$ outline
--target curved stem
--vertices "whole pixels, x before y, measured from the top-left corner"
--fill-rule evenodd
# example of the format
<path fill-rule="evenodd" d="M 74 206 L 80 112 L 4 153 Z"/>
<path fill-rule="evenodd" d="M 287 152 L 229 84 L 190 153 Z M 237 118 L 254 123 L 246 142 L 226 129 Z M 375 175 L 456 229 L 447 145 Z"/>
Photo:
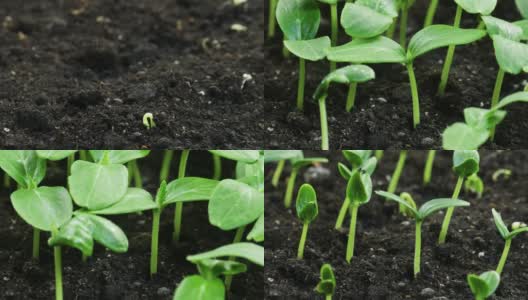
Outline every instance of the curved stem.
<path fill-rule="evenodd" d="M 437 9 L 439 0 L 431 0 L 430 4 L 427 11 L 426 18 L 424 24 L 424 28 L 433 24 L 433 22 Z"/>
<path fill-rule="evenodd" d="M 73 163 L 75 159 L 75 153 L 72 153 L 74 154 L 69 155 L 67 159 L 67 176 L 71 175 L 71 166 Z"/>
<path fill-rule="evenodd" d="M 142 188 L 142 180 L 139 168 L 137 162 L 137 160 L 133 160 L 128 163 L 129 181 L 133 178 L 135 187 L 140 188 Z"/>
<path fill-rule="evenodd" d="M 322 150 L 329 150 L 328 124 L 325 100 L 324 98 L 317 101 L 319 102 L 320 116 L 321 132 L 321 136 Z"/>
<path fill-rule="evenodd" d="M 349 232 L 347 245 L 346 256 L 346 260 L 349 264 L 354 254 L 355 237 L 356 231 L 356 226 L 358 209 L 359 205 L 357 203 L 353 203 L 350 205 L 351 215 L 351 219 L 349 227 Z"/>
<path fill-rule="evenodd" d="M 291 173 L 289 178 L 287 184 L 284 201 L 285 208 L 289 208 L 291 205 L 292 198 L 294 185 L 295 185 L 295 181 L 297 176 L 298 170 L 297 168 L 292 167 Z"/>
<path fill-rule="evenodd" d="M 510 248 L 512 239 L 509 239 L 505 241 L 505 245 L 503 251 L 498 265 L 496 271 L 500 275 L 502 272 L 506 262 Z"/>
<path fill-rule="evenodd" d="M 308 230 L 309 224 L 310 223 L 304 223 L 303 226 L 302 232 L 298 248 L 297 258 L 299 259 L 303 259 L 304 253 L 305 244 Z"/>
<path fill-rule="evenodd" d="M 432 169 L 435 157 L 436 151 L 437 150 L 429 150 L 427 159 L 426 164 L 424 169 L 423 180 L 424 185 L 426 185 L 430 183 L 432 173 Z"/>
<path fill-rule="evenodd" d="M 177 202 L 176 204 L 174 218 L 174 224 L 173 241 L 177 242 L 180 240 L 181 226 L 182 220 L 183 202 Z M 179 168 L 178 177 L 179 179 L 185 177 L 187 162 L 190 150 L 182 150 L 182 152 L 179 164 Z"/>
<path fill-rule="evenodd" d="M 347 95 L 346 110 L 348 112 L 350 112 L 354 106 L 355 102 L 356 95 L 357 89 L 357 85 L 359 85 L 355 82 L 349 85 L 348 97 Z"/>
<path fill-rule="evenodd" d="M 408 71 L 411 90 L 412 97 L 413 117 L 413 126 L 415 129 L 420 122 L 420 108 L 418 90 L 416 78 L 413 67 L 413 63 L 411 61 L 407 66 Z"/>
<path fill-rule="evenodd" d="M 337 45 L 338 37 L 338 19 L 337 4 L 331 4 L 330 6 L 331 20 L 331 43 L 332 47 Z M 330 72 L 332 72 L 336 70 L 336 62 L 330 61 Z"/>
<path fill-rule="evenodd" d="M 56 300 L 62 300 L 63 298 L 63 291 L 62 272 L 62 264 L 61 251 L 61 247 L 59 246 L 54 246 L 54 260 L 55 278 Z"/>
<path fill-rule="evenodd" d="M 277 187 L 280 179 L 281 173 L 282 175 L 283 168 L 285 164 L 285 160 L 280 160 L 279 162 L 278 160 L 277 166 L 274 172 L 274 174 L 272 178 L 272 185 L 275 187 Z"/>
<path fill-rule="evenodd" d="M 407 32 L 407 27 L 408 11 L 407 2 L 406 0 L 404 6 L 402 9 L 400 21 L 400 44 L 402 48 L 406 49 L 406 42 L 407 36 L 406 38 Z"/>
<path fill-rule="evenodd" d="M 420 271 L 421 249 L 421 229 L 422 221 L 418 221 L 416 222 L 415 241 L 415 245 L 414 266 L 414 277 L 417 278 L 418 274 Z"/>
<path fill-rule="evenodd" d="M 344 221 L 344 219 L 346 216 L 346 214 L 350 205 L 350 199 L 347 197 L 343 203 L 340 209 L 337 220 L 336 219 L 335 229 L 339 229 L 341 228 Z"/>
<path fill-rule="evenodd" d="M 34 259 L 39 260 L 40 244 L 40 230 L 34 227 L 33 228 L 33 243 L 32 256 Z"/>
<path fill-rule="evenodd" d="M 456 46 L 454 45 L 450 45 L 447 52 L 445 61 L 443 67 L 440 84 L 439 86 L 438 93 L 440 95 L 444 95 L 449 76 L 450 70 L 453 60 L 455 50 Z M 463 10 L 461 6 L 457 4 L 457 9 L 454 24 L 453 26 L 459 29 Z"/>
<path fill-rule="evenodd" d="M 215 180 L 220 180 L 222 173 L 222 163 L 221 158 L 219 155 L 213 154 L 214 173 L 213 178 Z"/>
<path fill-rule="evenodd" d="M 173 150 L 165 150 L 164 153 L 160 174 L 160 183 L 167 180 L 169 176 L 170 168 L 174 152 Z"/>
<path fill-rule="evenodd" d="M 268 35 L 267 33 L 268 38 L 272 38 L 275 36 L 276 20 L 275 16 L 276 8 L 278 0 L 270 0 L 269 3 L 269 10 L 268 29 Z"/>
<path fill-rule="evenodd" d="M 150 275 L 151 277 L 155 274 L 157 273 L 158 265 L 158 255 L 159 233 L 159 229 L 160 221 L 161 209 L 154 209 L 153 212 L 152 227 L 151 242 L 151 246 L 150 269 Z"/>
<path fill-rule="evenodd" d="M 503 69 L 499 68 L 493 93 L 491 106 L 492 108 L 496 106 L 499 100 L 502 88 L 505 72 Z M 493 126 L 490 131 L 490 138 L 492 142 L 494 140 L 495 132 L 495 126 Z"/>
<path fill-rule="evenodd" d="M 299 58 L 299 74 L 297 100 L 297 108 L 302 111 L 304 107 L 304 95 L 305 75 L 305 60 L 301 58 Z"/>
<path fill-rule="evenodd" d="M 454 211 L 454 207 L 449 207 L 444 218 L 441 229 L 438 242 L 440 244 L 444 244 L 445 242 L 451 218 Z M 459 195 L 464 179 L 464 176 L 459 176 L 452 197 L 453 199 L 457 199 Z"/>

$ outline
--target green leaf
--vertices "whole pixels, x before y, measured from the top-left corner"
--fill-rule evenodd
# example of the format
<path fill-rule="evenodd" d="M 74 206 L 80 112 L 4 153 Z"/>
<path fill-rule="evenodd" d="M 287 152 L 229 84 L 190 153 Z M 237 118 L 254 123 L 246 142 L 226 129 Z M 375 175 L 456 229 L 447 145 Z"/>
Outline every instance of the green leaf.
<path fill-rule="evenodd" d="M 213 259 L 221 257 L 237 257 L 245 259 L 251 262 L 260 266 L 264 266 L 264 249 L 262 246 L 251 243 L 244 242 L 240 243 L 235 243 L 219 247 L 213 250 L 198 254 L 187 256 L 187 260 L 194 263 L 201 260 L 208 259 Z"/>
<path fill-rule="evenodd" d="M 484 295 L 486 296 L 484 297 L 489 297 L 495 292 L 499 285 L 500 281 L 500 274 L 495 271 L 489 271 L 481 274 L 479 277 L 484 280 L 487 284 L 488 288 L 488 293 Z"/>
<path fill-rule="evenodd" d="M 221 181 L 213 191 L 209 202 L 208 208 L 209 220 L 211 224 L 225 230 L 230 230 L 235 229 L 253 222 L 264 212 L 264 195 L 245 183 L 229 179 L 226 179 Z"/>
<path fill-rule="evenodd" d="M 506 39 L 517 42 L 521 39 L 523 32 L 522 28 L 512 23 L 505 21 L 501 19 L 490 16 L 483 16 L 482 19 L 485 23 L 488 34 L 492 37 L 495 35 L 498 35 Z"/>
<path fill-rule="evenodd" d="M 477 0 L 479 1 L 471 0 L 455 0 L 456 3 L 461 6 L 464 10 L 465 11 L 471 14 L 490 15 L 494 10 L 497 4 L 497 0 Z"/>
<path fill-rule="evenodd" d="M 495 271 L 490 271 L 483 273 L 479 276 L 472 274 L 468 274 L 467 279 L 468 283 L 472 292 L 477 299 L 483 299 L 487 298 L 493 294 L 497 288 L 500 282 L 500 275 Z"/>
<path fill-rule="evenodd" d="M 184 177 L 171 181 L 167 186 L 167 193 L 164 201 L 162 205 L 165 206 L 172 203 L 180 202 L 184 202 L 205 200 L 209 200 L 214 190 L 220 182 L 215 180 L 197 177 Z"/>
<path fill-rule="evenodd" d="M 245 183 L 263 192 L 264 190 L 264 158 L 262 155 L 257 162 L 250 164 L 238 161 L 236 165 L 236 176 L 237 180 Z"/>
<path fill-rule="evenodd" d="M 528 227 L 522 227 L 517 229 L 516 229 L 512 231 L 507 235 L 505 239 L 511 239 L 513 238 L 519 234 L 523 232 L 528 232 Z"/>
<path fill-rule="evenodd" d="M 254 163 L 258 160 L 260 155 L 258 150 L 208 150 L 212 153 L 227 159 L 238 161 L 241 161 L 247 163 Z"/>
<path fill-rule="evenodd" d="M 332 4 L 336 4 L 341 0 L 317 0 L 320 2 L 332 5 Z"/>
<path fill-rule="evenodd" d="M 528 92 L 517 92 L 506 97 L 499 101 L 499 103 L 492 109 L 496 110 L 500 109 L 504 107 L 513 103 L 520 102 L 528 102 Z"/>
<path fill-rule="evenodd" d="M 354 3 L 359 4 L 368 7 L 376 11 L 388 16 L 394 17 L 394 18 L 398 16 L 398 8 L 394 0 L 358 0 Z"/>
<path fill-rule="evenodd" d="M 428 201 L 422 205 L 418 211 L 417 215 L 419 220 L 423 220 L 430 215 L 439 210 L 451 207 L 456 207 L 469 206 L 470 203 L 462 200 L 449 198 L 438 198 L 440 199 L 435 199 Z"/>
<path fill-rule="evenodd" d="M 335 289 L 336 283 L 334 274 L 332 268 L 330 264 L 323 264 L 320 270 L 320 281 L 316 287 L 315 289 L 319 294 L 328 295 L 333 295 Z"/>
<path fill-rule="evenodd" d="M 515 0 L 517 7 L 522 16 L 526 19 L 528 19 L 528 2 L 524 0 Z"/>
<path fill-rule="evenodd" d="M 372 184 L 371 179 L 369 174 L 364 173 L 360 170 L 355 170 L 349 180 L 347 184 L 346 197 L 350 199 L 351 203 L 356 203 L 361 205 L 369 202 L 371 197 L 372 191 Z"/>
<path fill-rule="evenodd" d="M 217 278 L 213 278 L 208 280 L 203 277 L 199 275 L 193 275 L 191 276 L 185 277 L 183 281 L 179 284 L 174 295 L 173 300 L 186 300 L 190 299 L 201 300 L 225 300 L 225 290 L 224 283 L 221 279 Z"/>
<path fill-rule="evenodd" d="M 464 185 L 466 191 L 470 191 L 477 194 L 479 198 L 480 198 L 484 190 L 484 184 L 481 178 L 475 173 L 467 178 Z"/>
<path fill-rule="evenodd" d="M 71 198 L 66 189 L 62 187 L 41 187 L 34 189 L 20 189 L 11 194 L 11 201 L 15 210 L 22 219 L 32 226 L 45 231 L 51 231 L 57 229 L 68 221 L 72 216 L 73 207 Z"/>
<path fill-rule="evenodd" d="M 499 35 L 493 35 L 492 37 L 494 46 L 496 59 L 501 69 L 508 73 L 516 75 L 522 72 L 524 68 L 528 66 L 528 45 L 518 42 L 507 39 Z"/>
<path fill-rule="evenodd" d="M 317 61 L 323 59 L 326 55 L 328 50 L 331 46 L 331 41 L 329 37 L 325 36 L 317 38 L 306 40 L 284 40 L 284 44 L 286 48 L 296 56 L 308 60 L 313 61 Z"/>
<path fill-rule="evenodd" d="M 93 240 L 93 233 L 95 226 L 88 217 L 82 215 L 74 216 L 69 222 L 62 226 L 58 232 L 54 232 L 48 242 L 48 246 L 63 246 L 63 245 L 75 248 L 81 251 L 84 255 L 88 257 L 92 255 L 94 243 Z"/>
<path fill-rule="evenodd" d="M 489 137 L 489 131 L 483 128 L 478 128 L 469 126 L 464 123 L 455 123 L 444 130 L 442 137 L 443 148 L 446 150 L 476 149 L 486 142 Z"/>
<path fill-rule="evenodd" d="M 320 24 L 320 12 L 318 4 L 313 0 L 282 0 L 278 2 L 276 10 L 276 17 L 279 25 L 284 34 L 286 40 L 307 40 L 315 38 Z"/>
<path fill-rule="evenodd" d="M 303 158 L 303 154 L 302 150 L 265 150 L 264 153 L 264 159 L 265 163 L 274 162 L 282 160 L 298 159 L 302 159 Z"/>
<path fill-rule="evenodd" d="M 521 40 L 528 40 L 528 20 L 523 20 L 512 23 L 514 24 L 522 29 L 523 33 L 521 37 Z M 527 6 L 528 8 L 528 3 Z"/>
<path fill-rule="evenodd" d="M 377 36 L 383 33 L 390 27 L 393 22 L 393 18 L 397 16 L 396 8 L 393 1 L 358 1 L 354 3 L 349 2 L 345 4 L 341 16 L 341 24 L 347 34 L 354 38 L 369 38 Z M 380 9 L 376 9 L 376 4 L 381 3 L 392 4 L 391 14 L 389 15 Z M 360 2 L 365 2 L 374 4 L 374 6 L 370 7 Z"/>
<path fill-rule="evenodd" d="M 471 176 L 479 171 L 479 167 L 480 157 L 478 151 L 474 150 L 455 150 L 453 156 L 453 168 L 455 172 L 458 176 L 467 177 Z"/>
<path fill-rule="evenodd" d="M 222 275 L 234 275 L 242 273 L 247 271 L 247 266 L 244 264 L 239 262 L 226 260 L 208 259 L 203 259 L 205 260 L 200 260 L 196 262 L 196 263 L 201 274 L 206 278 L 210 276 L 215 277 Z"/>
<path fill-rule="evenodd" d="M 367 174 L 372 175 L 376 168 L 377 164 L 377 159 L 376 157 L 372 157 L 368 159 L 360 166 L 361 170 L 365 171 Z"/>
<path fill-rule="evenodd" d="M 327 56 L 328 60 L 336 62 L 346 62 L 359 64 L 362 63 L 404 63 L 406 60 L 405 51 L 400 45 L 391 39 L 383 36 L 370 39 L 356 39 L 346 44 L 328 49 Z"/>
<path fill-rule="evenodd" d="M 375 73 L 373 69 L 365 65 L 350 65 L 336 70 L 327 75 L 321 82 L 317 88 L 314 94 L 313 98 L 316 100 L 321 100 L 326 98 L 328 94 L 328 90 L 331 83 L 339 83 L 348 85 L 352 83 L 358 83 L 365 82 L 371 80 L 375 78 Z"/>
<path fill-rule="evenodd" d="M 59 160 L 61 160 L 77 152 L 77 150 L 36 150 L 38 156 L 41 158 L 54 161 Z"/>
<path fill-rule="evenodd" d="M 69 188 L 71 194 L 76 204 L 89 210 L 99 210 L 111 206 L 121 200 L 127 191 L 128 185 L 128 171 L 126 167 L 120 164 L 114 164 L 104 165 L 78 160 L 73 163 L 71 169 L 71 174 L 68 178 Z"/>
<path fill-rule="evenodd" d="M 316 193 L 313 187 L 309 184 L 303 184 L 298 191 L 296 202 L 296 209 L 297 217 L 304 223 L 311 223 L 317 217 L 318 213 L 318 209 Z"/>
<path fill-rule="evenodd" d="M 265 233 L 264 226 L 265 223 L 264 218 L 264 214 L 262 214 L 257 220 L 254 225 L 250 232 L 248 234 L 246 238 L 248 240 L 252 240 L 256 242 L 260 242 L 264 241 L 264 237 Z"/>
<path fill-rule="evenodd" d="M 292 161 L 292 167 L 298 169 L 307 166 L 317 163 L 327 163 L 329 159 L 320 157 L 315 157 L 313 158 L 305 158 Z"/>
<path fill-rule="evenodd" d="M 383 197 L 389 200 L 395 201 L 404 206 L 413 214 L 414 218 L 418 218 L 418 213 L 417 209 L 407 202 L 407 201 L 395 194 L 384 191 L 376 191 L 375 193 L 378 195 Z"/>
<path fill-rule="evenodd" d="M 0 150 L 0 168 L 12 178 L 23 188 L 36 187 L 43 179 L 46 173 L 46 160 L 39 158 L 34 150 Z"/>
<path fill-rule="evenodd" d="M 158 205 L 154 202 L 151 194 L 144 190 L 139 188 L 128 188 L 126 193 L 124 197 L 116 203 L 111 206 L 98 210 L 90 211 L 91 214 L 106 215 L 125 214 L 158 208 Z"/>
<path fill-rule="evenodd" d="M 105 218 L 95 215 L 89 213 L 77 212 L 76 213 L 77 216 L 85 216 L 94 224 L 93 235 L 93 239 L 95 240 L 107 248 L 117 253 L 123 253 L 127 252 L 128 248 L 128 240 L 124 232 L 115 224 L 109 220 Z"/>
<path fill-rule="evenodd" d="M 431 25 L 419 31 L 412 37 L 410 41 L 407 55 L 408 59 L 412 61 L 417 57 L 435 49 L 452 45 L 459 45 L 468 44 L 478 40 L 485 36 L 486 34 L 485 30 L 471 29 L 462 29 L 447 25 Z"/>
<path fill-rule="evenodd" d="M 372 150 L 343 150 L 342 153 L 345 158 L 352 166 L 354 168 L 361 166 L 361 164 L 371 156 L 372 152 Z"/>
<path fill-rule="evenodd" d="M 472 127 L 479 128 L 490 129 L 498 124 L 503 120 L 506 115 L 505 111 L 496 110 L 484 109 L 473 107 L 468 108 L 464 109 L 464 115 L 466 124 Z"/>
<path fill-rule="evenodd" d="M 109 163 L 114 164 L 123 164 L 129 161 L 135 160 L 147 156 L 150 152 L 150 150 L 90 150 L 90 153 L 94 161 L 95 162 L 99 162 L 102 160 L 104 152 L 108 152 L 109 156 Z"/>
<path fill-rule="evenodd" d="M 494 209 L 492 209 L 492 213 L 494 220 L 496 226 L 500 234 L 503 238 L 503 239 L 507 240 L 507 238 L 510 233 L 500 214 Z"/>
<path fill-rule="evenodd" d="M 352 171 L 345 165 L 341 163 L 338 163 L 338 170 L 340 174 L 348 183 L 348 179 L 349 181 L 351 174 L 352 176 Z"/>

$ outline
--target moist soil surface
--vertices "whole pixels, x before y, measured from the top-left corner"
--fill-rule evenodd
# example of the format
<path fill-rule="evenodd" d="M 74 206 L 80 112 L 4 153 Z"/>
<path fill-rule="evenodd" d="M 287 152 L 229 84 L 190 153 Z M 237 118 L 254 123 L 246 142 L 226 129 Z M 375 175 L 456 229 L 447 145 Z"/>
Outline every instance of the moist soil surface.
<path fill-rule="evenodd" d="M 266 199 L 266 246 L 265 295 L 271 299 L 322 299 L 313 290 L 319 279 L 319 270 L 323 263 L 331 263 L 337 282 L 335 299 L 434 299 L 438 300 L 473 299 L 466 281 L 466 275 L 496 269 L 504 244 L 494 224 L 491 211 L 495 207 L 508 225 L 515 221 L 528 221 L 527 177 L 528 173 L 528 151 L 481 151 L 481 169 L 479 173 L 485 184 L 485 190 L 481 199 L 474 194 L 462 191 L 460 198 L 471 202 L 471 207 L 455 209 L 446 242 L 442 247 L 436 245 L 444 212 L 437 213 L 426 220 L 422 228 L 422 245 L 421 272 L 417 280 L 413 278 L 414 236 L 414 222 L 399 214 L 396 202 L 386 202 L 378 196 L 373 196 L 370 202 L 359 208 L 354 256 L 350 264 L 346 263 L 345 256 L 349 222 L 347 218 L 341 231 L 334 229 L 337 214 L 344 198 L 346 183 L 337 173 L 337 161 L 344 162 L 339 152 L 313 153 L 309 155 L 329 157 L 330 162 L 322 167 L 329 169 L 329 175 L 309 176 L 317 192 L 319 215 L 309 228 L 303 261 L 296 258 L 302 225 L 297 219 L 294 209 L 285 209 L 283 203 L 286 173 L 278 188 L 273 188 L 269 181 L 274 168 L 270 165 L 267 170 L 268 175 Z M 452 169 L 451 152 L 437 153 L 431 182 L 427 187 L 422 185 L 423 168 L 427 151 L 411 151 L 401 177 L 397 193 L 405 191 L 411 193 L 418 206 L 430 199 L 451 196 L 456 182 Z M 526 299 L 528 276 L 525 271 L 528 265 L 525 255 L 528 239 L 528 235 L 519 235 L 513 240 L 508 259 L 502 274 L 502 281 L 493 299 L 515 300 Z M 385 190 L 398 158 L 398 152 L 386 152 L 373 176 L 373 190 Z M 512 169 L 512 176 L 507 180 L 502 177 L 495 183 L 491 175 L 500 168 Z M 301 172 L 298 177 L 296 189 L 300 186 L 303 177 L 312 172 Z"/>
<path fill-rule="evenodd" d="M 0 143 L 3 148 L 81 148 L 138 148 L 142 147 L 210 149 L 215 148 L 258 148 L 262 145 L 264 124 L 262 53 L 263 1 L 251 0 L 235 7 L 229 0 L 192 1 L 188 0 L 78 0 L 52 1 L 26 0 L 22 1 L 0 1 Z M 142 123 L 142 116 L 148 112 L 153 113 L 157 126 L 148 131 Z M 242 24 L 242 31 L 233 30 L 239 28 Z"/>
<path fill-rule="evenodd" d="M 441 135 L 446 127 L 456 122 L 463 122 L 463 109 L 469 107 L 489 107 L 498 69 L 491 40 L 487 37 L 476 43 L 457 47 L 445 96 L 436 96 L 446 48 L 436 50 L 420 57 L 414 63 L 421 103 L 421 123 L 415 131 L 412 127 L 412 106 L 408 75 L 404 66 L 397 64 L 370 64 L 376 73 L 376 79 L 359 85 L 355 108 L 349 114 L 344 110 L 348 89 L 345 85 L 332 84 L 327 102 L 330 144 L 331 149 L 349 148 L 354 149 L 430 149 L 442 147 Z M 298 70 L 298 60 L 293 57 L 286 59 L 282 56 L 281 30 L 277 27 L 278 33 L 276 38 L 265 42 L 266 71 L 265 94 L 269 136 L 268 146 L 275 148 L 308 149 L 320 149 L 319 105 L 310 100 L 318 84 L 329 71 L 328 61 L 306 62 L 305 111 L 301 112 L 296 109 Z M 528 105 L 516 104 L 507 108 L 508 115 L 500 125 L 494 142 L 489 142 L 482 147 L 493 149 L 525 149 L 528 145 L 526 137 L 528 122 L 525 117 L 528 112 Z M 410 11 L 408 30 L 408 40 L 422 27 L 429 1 L 417 1 Z M 522 19 L 512 1 L 499 1 L 493 16 L 512 21 Z M 522 90 L 528 77 L 522 74 L 517 76 L 507 75 L 503 83 L 502 97 Z M 456 9 L 454 1 L 440 1 L 435 23 L 452 24 Z M 322 17 L 319 36 L 329 35 L 329 10 L 327 4 L 321 4 Z M 464 13 L 461 27 L 472 28 L 477 27 L 477 16 Z M 351 39 L 340 30 L 340 45 Z"/>
<path fill-rule="evenodd" d="M 149 275 L 151 224 L 151 214 L 147 212 L 110 218 L 127 234 L 129 241 L 128 253 L 118 254 L 106 250 L 96 242 L 93 257 L 83 264 L 79 250 L 63 247 L 63 269 L 64 299 L 128 299 L 171 299 L 178 283 L 186 276 L 198 273 L 196 267 L 184 258 L 189 255 L 207 251 L 232 242 L 235 232 L 224 232 L 209 224 L 207 214 L 207 203 L 196 203 L 184 204 L 182 232 L 182 241 L 173 246 L 171 237 L 174 206 L 166 207 L 161 219 L 158 275 L 151 279 Z M 0 299 L 54 299 L 55 293 L 53 254 L 52 248 L 46 246 L 47 235 L 41 235 L 40 262 L 36 262 L 31 259 L 32 238 L 32 229 L 17 216 L 10 203 L 8 191 L 2 188 L 0 195 L 0 276 L 2 283 Z M 246 273 L 234 276 L 229 299 L 263 299 L 263 268 L 251 266 L 248 262 L 248 269 Z M 145 188 L 152 193 L 156 191 L 161 156 L 151 153 L 150 157 L 138 161 L 144 180 Z M 206 152 L 190 152 L 187 176 L 212 176 L 212 161 Z M 48 168 L 48 176 L 43 185 L 64 185 L 65 165 Z M 235 165 L 223 159 L 224 176 L 232 176 L 230 171 Z M 170 173 L 173 177 L 177 169 L 177 154 Z"/>

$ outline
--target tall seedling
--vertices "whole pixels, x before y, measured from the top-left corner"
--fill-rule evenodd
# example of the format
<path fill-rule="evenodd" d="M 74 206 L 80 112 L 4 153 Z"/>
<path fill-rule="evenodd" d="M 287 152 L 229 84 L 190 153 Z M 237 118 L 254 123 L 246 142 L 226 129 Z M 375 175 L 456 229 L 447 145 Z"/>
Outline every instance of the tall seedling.
<path fill-rule="evenodd" d="M 173 242 L 179 242 L 181 233 L 181 229 L 183 209 L 183 202 L 179 201 L 181 202 L 176 202 L 174 215 L 174 219 L 173 226 L 174 226 L 173 233 Z M 186 175 L 187 163 L 190 151 L 191 150 L 182 150 L 179 163 L 178 176 L 179 179 L 184 178 Z"/>
<path fill-rule="evenodd" d="M 292 161 L 303 157 L 303 152 L 300 150 L 264 150 L 264 163 L 270 163 L 277 162 L 277 165 L 273 175 L 271 183 L 275 187 L 277 187 L 285 165 L 286 161 Z"/>
<path fill-rule="evenodd" d="M 501 236 L 505 241 L 505 246 L 496 270 L 497 273 L 501 274 L 504 268 L 509 252 L 511 245 L 512 239 L 522 232 L 528 232 L 528 228 L 525 224 L 518 222 L 514 222 L 511 227 L 512 227 L 512 231 L 510 231 L 504 222 L 500 214 L 493 208 L 492 212 L 495 224 Z"/>
<path fill-rule="evenodd" d="M 316 193 L 313 187 L 309 184 L 303 184 L 299 189 L 296 202 L 296 210 L 298 219 L 302 222 L 303 226 L 298 248 L 297 257 L 299 259 L 303 259 L 304 255 L 304 251 L 308 230 L 310 223 L 314 221 L 318 214 L 318 209 Z"/>

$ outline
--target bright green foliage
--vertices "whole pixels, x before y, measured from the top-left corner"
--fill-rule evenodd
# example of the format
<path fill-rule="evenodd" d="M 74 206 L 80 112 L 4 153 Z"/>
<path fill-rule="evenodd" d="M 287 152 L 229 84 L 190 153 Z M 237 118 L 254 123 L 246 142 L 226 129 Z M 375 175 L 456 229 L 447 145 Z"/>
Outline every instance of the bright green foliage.
<path fill-rule="evenodd" d="M 484 184 L 481 178 L 475 173 L 468 177 L 465 182 L 464 185 L 466 191 L 470 191 L 477 194 L 480 199 L 484 190 Z"/>
<path fill-rule="evenodd" d="M 292 168 L 290 176 L 288 180 L 284 200 L 285 208 L 289 208 L 291 204 L 295 182 L 297 176 L 301 168 L 314 164 L 321 163 L 327 163 L 328 159 L 321 157 L 306 158 L 302 156 L 291 160 Z"/>
<path fill-rule="evenodd" d="M 320 294 L 324 295 L 327 297 L 331 297 L 334 293 L 336 285 L 336 282 L 334 274 L 332 268 L 330 264 L 323 264 L 320 270 L 320 280 L 315 289 L 316 292 Z"/>
<path fill-rule="evenodd" d="M 41 158 L 54 161 L 59 160 L 61 160 L 77 152 L 77 150 L 36 150 L 37 155 Z"/>
<path fill-rule="evenodd" d="M 122 229 L 108 219 L 93 214 L 80 212 L 76 215 L 84 215 L 93 223 L 94 227 L 92 234 L 93 235 L 93 239 L 103 245 L 107 248 L 117 253 L 123 253 L 127 252 L 128 248 L 128 240 L 125 234 Z"/>
<path fill-rule="evenodd" d="M 453 156 L 453 168 L 456 174 L 460 177 L 468 177 L 478 172 L 479 168 L 480 157 L 478 151 L 474 150 L 455 150 Z"/>
<path fill-rule="evenodd" d="M 527 19 L 528 19 L 528 2 L 524 0 L 515 0 L 515 2 L 519 11 L 524 18 Z"/>
<path fill-rule="evenodd" d="M 494 271 L 489 271 L 483 273 L 479 275 L 473 274 L 467 274 L 467 280 L 468 284 L 476 300 L 483 300 L 491 296 L 495 291 L 499 285 L 500 281 L 500 274 Z"/>
<path fill-rule="evenodd" d="M 123 164 L 130 161 L 145 157 L 150 153 L 150 150 L 89 150 L 90 154 L 95 162 L 99 163 L 108 164 Z M 106 154 L 107 156 L 107 161 L 104 161 Z"/>
<path fill-rule="evenodd" d="M 320 20 L 320 11 L 317 3 L 313 0 L 280 0 L 277 6 L 276 17 L 279 25 L 285 36 L 286 40 L 307 40 L 315 38 L 316 35 L 319 28 Z"/>
<path fill-rule="evenodd" d="M 316 193 L 314 189 L 311 185 L 307 184 L 303 184 L 300 188 L 298 192 L 296 203 L 296 209 L 297 217 L 304 223 L 311 223 L 317 217 L 318 213 L 318 209 Z"/>
<path fill-rule="evenodd" d="M 93 233 L 95 226 L 85 214 L 75 216 L 71 219 L 52 235 L 48 241 L 48 245 L 53 247 L 56 246 L 67 246 L 78 249 L 86 257 L 92 256 L 93 252 L 94 242 Z"/>
<path fill-rule="evenodd" d="M 393 22 L 393 19 L 398 16 L 396 4 L 393 0 L 359 0 L 354 3 L 350 2 L 346 3 L 341 14 L 341 25 L 349 36 L 356 38 L 369 38 L 377 36 L 383 33 L 390 27 Z"/>
<path fill-rule="evenodd" d="M 21 188 L 33 188 L 39 185 L 46 173 L 46 160 L 38 157 L 36 151 L 32 150 L 0 150 L 0 168 L 5 172 L 19 184 Z"/>
<path fill-rule="evenodd" d="M 528 20 L 522 20 L 514 22 L 513 23 L 513 24 L 518 26 L 522 29 L 523 33 L 521 37 L 521 40 L 528 40 Z"/>
<path fill-rule="evenodd" d="M 464 10 L 465 11 L 472 14 L 489 15 L 493 12 L 497 4 L 497 0 L 480 0 L 476 1 L 472 0 L 455 0 L 456 3 L 461 6 Z"/>
<path fill-rule="evenodd" d="M 302 150 L 265 150 L 264 153 L 264 159 L 265 163 L 274 162 L 282 160 L 290 160 L 299 159 L 303 158 L 303 154 Z"/>
<path fill-rule="evenodd" d="M 298 57 L 311 61 L 317 61 L 325 58 L 327 49 L 331 48 L 331 43 L 330 38 L 326 37 L 322 37 L 308 40 L 285 40 L 284 44 L 289 51 Z"/>
<path fill-rule="evenodd" d="M 126 214 L 140 211 L 153 209 L 157 207 L 150 194 L 146 191 L 142 189 L 136 188 L 128 188 L 126 194 L 116 203 L 112 205 L 99 210 L 90 211 L 90 213 L 100 215 L 107 215 Z"/>

